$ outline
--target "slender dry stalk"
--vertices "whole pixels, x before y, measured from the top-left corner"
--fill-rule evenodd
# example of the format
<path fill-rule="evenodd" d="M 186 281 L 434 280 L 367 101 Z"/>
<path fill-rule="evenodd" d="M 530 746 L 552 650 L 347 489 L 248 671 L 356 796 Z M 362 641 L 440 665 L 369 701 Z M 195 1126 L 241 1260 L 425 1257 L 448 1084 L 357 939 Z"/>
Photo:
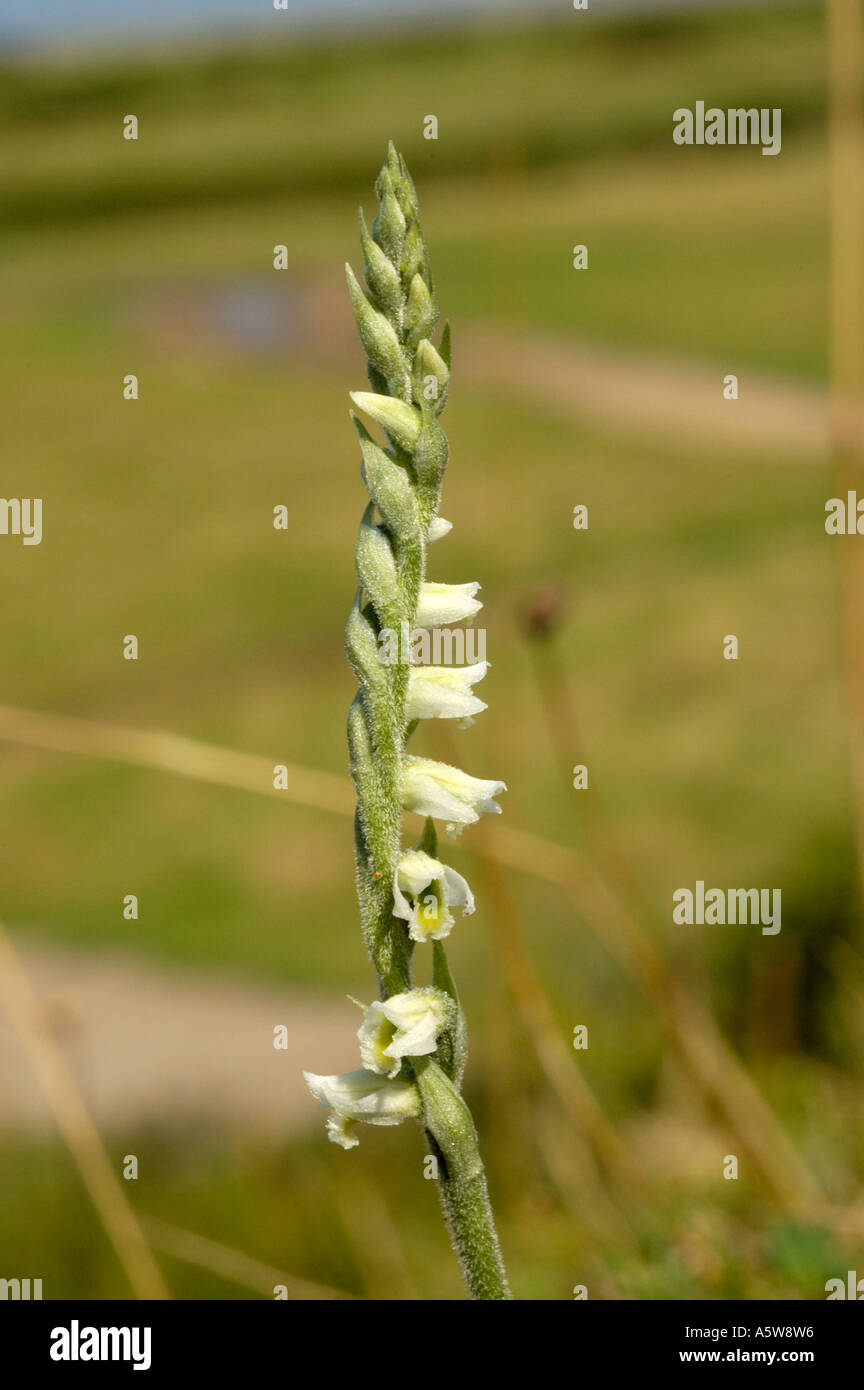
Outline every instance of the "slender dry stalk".
<path fill-rule="evenodd" d="M 563 1109 L 576 1126 L 590 1137 L 602 1166 L 620 1179 L 629 1183 L 640 1181 L 640 1177 L 625 1149 L 575 1062 L 532 959 L 525 947 L 516 913 L 484 829 L 477 837 L 477 858 L 483 865 L 481 873 L 490 902 L 490 925 L 511 994 L 525 1025 L 542 1068 Z"/>
<path fill-rule="evenodd" d="M 261 756 L 218 747 L 168 731 L 145 731 L 105 722 L 0 706 L 0 739 L 66 753 L 101 757 L 150 769 L 163 770 L 198 781 L 286 798 L 314 810 L 353 815 L 354 803 L 349 781 L 342 777 L 288 764 L 289 787 L 278 791 L 272 783 L 275 761 Z"/>
<path fill-rule="evenodd" d="M 862 162 L 864 158 L 864 114 L 862 110 L 862 24 L 859 0 L 828 0 L 829 117 L 831 208 L 831 343 L 830 432 L 833 485 L 841 498 L 850 491 L 864 492 L 864 432 L 862 428 L 862 389 L 864 382 L 862 331 L 864 324 L 864 220 L 862 216 Z M 859 543 L 842 538 L 834 543 L 843 634 L 844 684 L 860 891 L 864 902 L 864 651 L 860 638 L 864 598 L 864 554 Z"/>
<path fill-rule="evenodd" d="M 336 1185 L 336 1200 L 340 1218 L 369 1299 L 376 1302 L 401 1301 L 419 1301 L 419 1293 L 408 1265 L 399 1235 L 381 1186 L 372 1183 L 361 1173 L 356 1171 L 343 1176 Z"/>
<path fill-rule="evenodd" d="M 633 976 L 630 960 L 638 963 L 643 990 L 657 1007 L 664 1029 L 700 1093 L 725 1116 L 785 1210 L 795 1211 L 802 1201 L 812 1204 L 823 1200 L 820 1190 L 719 1029 L 708 1008 L 676 980 L 673 972 L 639 925 L 649 913 L 634 869 L 620 842 L 595 777 L 592 772 L 591 815 L 583 814 L 584 798 L 577 795 L 577 814 L 596 872 L 630 926 L 628 950 L 618 961 Z M 533 628 L 532 650 L 551 747 L 569 783 L 570 767 L 590 763 L 570 683 L 560 653 L 555 623 Z M 616 933 L 615 941 L 624 941 L 624 931 Z"/>
<path fill-rule="evenodd" d="M 636 1194 L 643 1190 L 645 1181 L 612 1126 L 565 1041 L 565 1036 L 524 942 L 518 917 L 501 870 L 489 848 L 485 831 L 477 836 L 476 861 L 489 904 L 488 923 L 513 1003 L 521 1019 L 543 1075 L 572 1128 L 565 1132 L 563 1153 L 560 1132 L 557 1137 L 558 1153 L 545 1152 L 551 1137 L 547 1129 L 537 1135 L 550 1172 L 578 1218 L 590 1226 L 601 1212 L 608 1230 L 615 1231 L 622 1240 L 632 1236 L 629 1221 L 608 1196 L 600 1178 L 603 1174 Z M 579 1200 L 573 1204 L 578 1187 Z"/>
<path fill-rule="evenodd" d="M 590 1180 L 586 1183 L 585 1176 L 573 1162 L 569 1147 L 569 1135 L 562 1135 L 558 1106 L 555 1098 L 547 1095 L 532 1109 L 531 1116 L 540 1157 L 552 1186 L 556 1189 L 562 1204 L 582 1225 L 595 1248 L 595 1259 L 602 1248 L 613 1241 L 618 1252 L 625 1246 L 631 1255 L 641 1258 L 638 1232 L 628 1216 L 599 1183 Z M 606 1269 L 604 1276 L 609 1290 L 614 1289 Z M 623 1296 L 612 1293 L 605 1296 Z"/>
<path fill-rule="evenodd" d="M 824 1206 L 824 1194 L 762 1095 L 705 1008 L 673 974 L 670 967 L 593 866 L 576 853 L 526 833 L 502 826 L 496 837 L 495 860 L 525 872 L 530 862 L 532 873 L 558 884 L 570 899 L 576 912 L 654 1005 L 659 1021 L 701 1089 L 726 1118 L 741 1149 L 750 1155 L 779 1206 L 789 1213 L 800 1214 Z"/>
<path fill-rule="evenodd" d="M 289 1274 L 221 1243 L 150 1216 L 142 1216 L 142 1225 L 151 1247 L 179 1260 L 215 1274 L 229 1281 L 271 1298 L 277 1286 L 284 1286 L 289 1301 L 353 1301 L 355 1296 L 345 1291 Z"/>
<path fill-rule="evenodd" d="M 465 847 L 470 860 L 476 862 L 490 905 L 486 918 L 513 1002 L 520 1016 L 543 1073 L 566 1115 L 575 1127 L 569 1142 L 581 1148 L 584 1135 L 590 1141 L 602 1170 L 632 1189 L 640 1190 L 644 1181 L 580 1070 L 524 941 L 517 911 L 495 851 L 495 836 L 482 821 L 475 829 L 471 844 Z M 452 761 L 452 738 L 444 728 L 437 734 L 445 758 Z M 594 1196 L 599 1198 L 596 1167 L 588 1153 L 580 1155 L 585 1173 L 595 1174 Z"/>
<path fill-rule="evenodd" d="M 28 1055 L 37 1079 L 134 1292 L 138 1299 L 170 1299 L 170 1294 L 99 1135 L 76 1086 L 75 1079 L 46 1026 L 38 1000 L 6 930 L 0 922 L 0 999 Z"/>
<path fill-rule="evenodd" d="M 60 1129 L 138 1299 L 169 1299 L 171 1295 L 150 1252 L 153 1248 L 272 1297 L 275 1285 L 284 1285 L 291 1300 L 354 1299 L 350 1293 L 288 1274 L 222 1244 L 149 1216 L 138 1219 L 129 1205 L 59 1047 L 45 1021 L 40 1006 L 9 935 L 0 922 L 0 998 L 29 1057 Z"/>
<path fill-rule="evenodd" d="M 554 623 L 540 630 L 528 629 L 532 638 L 529 642 L 550 744 L 561 776 L 567 786 L 571 786 L 572 769 L 578 765 L 589 766 L 587 745 L 572 690 L 563 661 L 557 627 Z M 591 857 L 608 884 L 631 914 L 641 920 L 645 915 L 644 895 L 627 855 L 620 843 L 593 766 L 592 765 L 590 797 L 575 795 L 573 803 L 575 816 Z"/>

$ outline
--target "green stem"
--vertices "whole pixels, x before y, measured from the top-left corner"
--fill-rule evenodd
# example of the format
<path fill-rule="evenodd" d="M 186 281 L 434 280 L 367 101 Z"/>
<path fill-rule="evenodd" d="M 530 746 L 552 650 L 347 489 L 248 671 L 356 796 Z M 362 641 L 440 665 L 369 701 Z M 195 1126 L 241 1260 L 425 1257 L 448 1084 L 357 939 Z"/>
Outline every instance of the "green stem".
<path fill-rule="evenodd" d="M 507 1283 L 474 1124 L 466 1102 L 433 1059 L 420 1057 L 414 1061 L 415 1076 L 424 1106 L 424 1118 L 432 1152 L 437 1161 L 439 1193 L 444 1216 L 470 1297 L 477 1300 L 507 1300 L 512 1297 Z"/>

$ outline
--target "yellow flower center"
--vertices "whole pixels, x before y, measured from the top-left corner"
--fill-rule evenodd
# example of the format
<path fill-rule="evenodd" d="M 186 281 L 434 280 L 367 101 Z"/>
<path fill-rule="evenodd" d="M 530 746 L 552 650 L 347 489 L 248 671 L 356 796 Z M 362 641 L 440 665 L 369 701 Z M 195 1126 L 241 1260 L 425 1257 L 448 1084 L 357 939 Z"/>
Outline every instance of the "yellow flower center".
<path fill-rule="evenodd" d="M 434 880 L 425 892 L 420 900 L 418 916 L 421 926 L 426 934 L 430 934 L 438 929 L 441 923 L 444 910 L 443 894 L 440 880 Z"/>

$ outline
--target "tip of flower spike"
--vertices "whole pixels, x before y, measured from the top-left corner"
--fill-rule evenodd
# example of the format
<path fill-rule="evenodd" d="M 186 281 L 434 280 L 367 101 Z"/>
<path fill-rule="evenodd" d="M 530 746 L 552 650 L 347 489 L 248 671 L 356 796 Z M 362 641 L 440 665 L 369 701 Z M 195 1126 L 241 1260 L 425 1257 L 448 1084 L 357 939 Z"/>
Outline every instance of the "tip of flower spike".
<path fill-rule="evenodd" d="M 348 287 L 352 305 L 355 306 L 363 295 L 363 291 L 350 264 L 346 261 L 344 265 L 345 276 Z"/>

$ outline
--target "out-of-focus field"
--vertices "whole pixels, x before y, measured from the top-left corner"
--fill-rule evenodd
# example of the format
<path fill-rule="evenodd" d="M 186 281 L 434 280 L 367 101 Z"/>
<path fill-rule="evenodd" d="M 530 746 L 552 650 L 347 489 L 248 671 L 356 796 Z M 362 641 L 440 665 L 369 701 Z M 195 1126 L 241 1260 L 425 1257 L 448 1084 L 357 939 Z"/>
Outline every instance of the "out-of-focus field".
<path fill-rule="evenodd" d="M 1 541 L 3 703 L 179 733 L 336 773 L 345 773 L 344 716 L 353 690 L 340 639 L 352 592 L 352 544 L 364 500 L 345 392 L 365 383 L 342 284 L 342 261 L 357 258 L 355 216 L 392 136 L 411 164 L 455 350 L 444 510 L 455 530 L 432 554 L 434 578 L 483 582 L 490 708 L 457 745 L 469 771 L 507 780 L 506 821 L 564 844 L 583 844 L 573 801 L 601 793 L 648 907 L 647 929 L 680 979 L 708 1003 L 833 1202 L 853 1200 L 862 1158 L 860 942 L 842 711 L 834 557 L 822 525 L 830 484 L 824 452 L 679 436 L 674 427 L 678 365 L 740 377 L 742 400 L 769 379 L 818 393 L 826 378 L 827 208 L 821 15 L 811 6 L 752 13 L 458 32 L 105 60 L 102 64 L 14 66 L 2 72 L 0 399 L 5 441 L 4 495 L 45 498 L 44 544 Z M 722 1181 L 722 1159 L 736 1144 L 669 1056 L 656 1015 L 554 888 L 539 886 L 525 868 L 504 880 L 564 1036 L 587 1022 L 591 1048 L 574 1056 L 646 1180 L 645 1192 L 612 1190 L 631 1228 L 589 1229 L 567 1176 L 570 1130 L 525 1044 L 489 940 L 486 905 L 454 932 L 452 958 L 474 1033 L 469 1081 L 517 1295 L 564 1298 L 580 1282 L 596 1297 L 814 1297 L 855 1258 L 842 1233 L 775 1206 L 745 1163 L 738 1183 Z M 319 994 L 370 993 L 354 905 L 348 821 L 269 799 L 113 764 L 5 745 L 0 791 L 2 912 L 20 937 L 106 947 Z M 368 1297 L 456 1297 L 459 1285 L 413 1130 L 368 1131 L 348 1157 L 326 1144 L 310 1101 L 310 1129 L 273 1152 L 226 1121 L 223 1129 L 109 1134 L 112 1154 L 144 1154 L 135 1205 L 301 1275 Z M 40 1274 L 58 1296 L 122 1296 L 126 1287 L 64 1152 L 11 1133 L 2 1148 L 3 1271 Z M 667 366 L 671 427 L 646 429 L 626 400 L 603 422 L 519 388 L 519 341 L 530 335 L 566 352 L 593 343 Z M 593 790 L 577 794 L 542 716 L 537 657 L 519 621 L 526 594 L 549 583 L 565 596 L 558 644 L 588 750 Z M 718 105 L 783 107 L 783 153 L 674 147 L 670 112 L 702 98 Z M 671 892 L 695 884 L 783 887 L 783 933 L 671 926 Z M 176 1297 L 237 1297 L 227 1281 L 166 1260 Z M 491 332 L 512 345 L 514 368 L 498 383 L 469 350 Z M 140 636 L 140 661 L 121 660 L 123 634 Z M 720 659 L 724 634 L 740 637 L 740 661 Z M 125 113 L 139 115 L 140 141 L 121 140 Z M 589 245 L 590 270 L 571 269 L 573 244 Z M 122 897 L 139 894 L 141 919 L 123 921 Z M 589 505 L 590 530 L 572 530 L 574 504 Z M 122 400 L 122 377 L 135 372 L 141 399 Z M 272 270 L 274 244 L 287 245 L 290 270 Z M 438 115 L 439 141 L 421 139 L 426 113 Z M 289 507 L 287 535 L 270 524 L 277 503 Z M 214 1017 L 212 1048 L 232 1048 Z M 432 730 L 423 751 L 448 755 Z M 471 831 L 452 855 L 465 867 Z"/>

